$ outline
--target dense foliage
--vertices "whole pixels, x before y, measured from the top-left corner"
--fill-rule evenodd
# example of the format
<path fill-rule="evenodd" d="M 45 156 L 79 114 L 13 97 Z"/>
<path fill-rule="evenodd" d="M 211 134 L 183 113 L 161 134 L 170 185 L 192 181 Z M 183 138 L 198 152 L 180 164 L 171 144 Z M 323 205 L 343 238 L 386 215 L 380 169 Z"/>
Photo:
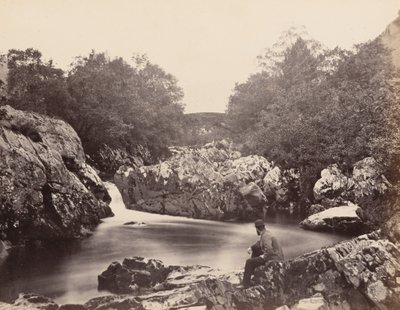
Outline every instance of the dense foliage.
<path fill-rule="evenodd" d="M 236 85 L 228 106 L 228 117 L 233 129 L 237 129 L 235 136 L 243 143 L 247 152 L 261 154 L 286 168 L 296 167 L 301 173 L 301 195 L 304 203 L 312 199 L 312 185 L 319 176 L 321 169 L 332 163 L 337 163 L 346 171 L 357 161 L 369 156 L 373 156 L 387 167 L 388 172 L 395 171 L 396 159 L 400 154 L 400 138 L 398 126 L 400 119 L 399 88 L 396 84 L 396 73 L 390 62 L 387 51 L 382 45 L 379 39 L 356 47 L 354 51 L 332 50 L 322 50 L 315 47 L 321 47 L 299 37 L 272 59 L 270 50 L 261 59 L 263 71 L 250 76 L 246 83 Z"/>
<path fill-rule="evenodd" d="M 138 145 L 142 145 L 150 149 L 155 157 L 161 152 L 173 141 L 181 134 L 180 120 L 183 114 L 183 106 L 182 101 L 183 93 L 175 78 L 156 65 L 151 63 L 145 56 L 134 56 L 131 65 L 121 58 L 110 59 L 103 53 L 92 52 L 88 57 L 78 57 L 67 74 L 54 66 L 51 61 L 43 61 L 41 53 L 33 49 L 22 50 L 10 50 L 7 56 L 8 69 L 7 90 L 7 99 L 4 103 L 10 104 L 16 108 L 43 113 L 64 119 L 70 123 L 78 133 L 87 152 L 94 155 L 102 145 L 124 149 L 128 151 Z"/>
<path fill-rule="evenodd" d="M 129 65 L 121 58 L 110 60 L 103 54 L 91 53 L 89 57 L 78 58 L 67 79 L 69 92 L 78 104 L 78 118 L 71 121 L 80 136 L 85 138 L 84 142 L 92 149 L 103 143 L 116 147 L 122 146 L 127 147 L 138 144 L 143 144 L 157 151 L 171 143 L 180 133 L 179 121 L 183 113 L 183 106 L 181 102 L 184 93 L 177 85 L 176 79 L 156 65 L 152 64 L 144 57 L 135 57 L 133 65 Z"/>

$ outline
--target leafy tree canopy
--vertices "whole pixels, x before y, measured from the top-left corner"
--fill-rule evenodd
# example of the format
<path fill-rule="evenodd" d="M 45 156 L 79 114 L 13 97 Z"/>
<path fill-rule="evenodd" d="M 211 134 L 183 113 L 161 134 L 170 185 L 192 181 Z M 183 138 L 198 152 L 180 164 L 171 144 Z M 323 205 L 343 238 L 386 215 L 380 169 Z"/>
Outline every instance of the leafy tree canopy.
<path fill-rule="evenodd" d="M 238 140 L 243 143 L 248 153 L 258 153 L 263 155 L 286 168 L 298 168 L 302 171 L 303 199 L 312 199 L 312 185 L 318 177 L 321 169 L 332 163 L 338 163 L 344 168 L 350 168 L 355 162 L 371 155 L 384 164 L 390 171 L 394 164 L 395 158 L 399 158 L 399 129 L 395 128 L 400 119 L 398 83 L 395 78 L 397 74 L 391 64 L 388 52 L 383 46 L 379 39 L 355 47 L 354 51 L 345 51 L 338 48 L 332 50 L 322 49 L 320 44 L 299 36 L 294 40 L 291 34 L 285 44 L 281 43 L 277 47 L 286 46 L 273 52 L 269 51 L 259 58 L 262 71 L 251 76 L 245 83 L 236 85 L 228 105 L 228 115 L 231 125 L 237 125 Z"/>
<path fill-rule="evenodd" d="M 139 144 L 146 146 L 156 153 L 161 151 L 181 134 L 180 119 L 183 113 L 183 93 L 175 78 L 157 65 L 151 63 L 145 55 L 135 55 L 130 64 L 119 57 L 112 59 L 104 53 L 97 53 L 93 51 L 86 57 L 77 57 L 68 73 L 54 67 L 52 61 L 44 61 L 40 52 L 33 49 L 22 50 L 10 50 L 7 56 L 8 72 L 7 87 L 8 103 L 19 109 L 34 111 L 58 117 L 68 121 L 78 133 L 86 150 L 91 154 L 95 153 L 102 144 L 129 150 Z"/>

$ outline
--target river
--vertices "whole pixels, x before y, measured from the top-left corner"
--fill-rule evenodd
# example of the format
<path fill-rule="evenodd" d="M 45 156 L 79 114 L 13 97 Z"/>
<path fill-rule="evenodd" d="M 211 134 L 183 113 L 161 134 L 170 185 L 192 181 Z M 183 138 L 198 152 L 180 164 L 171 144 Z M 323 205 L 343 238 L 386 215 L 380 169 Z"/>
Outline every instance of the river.
<path fill-rule="evenodd" d="M 52 244 L 40 247 L 36 246 L 12 250 L 6 259 L 0 260 L 0 300 L 9 301 L 13 299 L 21 292 L 32 292 L 51 297 L 58 303 L 83 303 L 91 298 L 110 293 L 97 291 L 97 276 L 113 261 L 122 261 L 124 257 L 141 256 L 160 259 L 166 264 L 191 265 L 195 264 L 206 265 L 226 270 L 243 268 L 244 261 L 248 256 L 246 249 L 258 239 L 252 223 L 233 223 L 199 220 L 140 212 L 126 209 L 119 192 L 114 184 L 108 182 L 107 186 L 112 198 L 111 207 L 115 216 L 104 220 L 90 238 L 73 242 Z M 290 258 L 337 242 L 347 237 L 334 234 L 304 231 L 294 224 L 270 222 L 267 227 L 281 242 L 286 258 Z M 144 225 L 123 225 L 129 221 L 144 222 Z"/>

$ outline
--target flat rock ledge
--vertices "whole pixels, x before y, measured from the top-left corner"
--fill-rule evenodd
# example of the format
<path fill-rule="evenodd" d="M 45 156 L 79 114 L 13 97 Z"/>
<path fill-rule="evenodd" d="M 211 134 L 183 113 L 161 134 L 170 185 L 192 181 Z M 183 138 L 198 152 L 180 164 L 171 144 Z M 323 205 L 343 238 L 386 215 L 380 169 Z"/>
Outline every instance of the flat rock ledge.
<path fill-rule="evenodd" d="M 338 207 L 330 208 L 326 210 L 316 213 L 310 216 L 304 220 L 299 224 L 302 228 L 310 230 L 321 231 L 334 231 L 338 232 L 351 233 L 361 231 L 363 227 L 363 222 L 359 216 L 359 212 L 361 212 L 361 208 L 354 204 L 348 202 L 348 205 Z"/>
<path fill-rule="evenodd" d="M 33 309 L 85 309 L 90 310 L 113 309 L 263 309 L 295 310 L 306 309 L 334 310 L 363 309 L 369 310 L 382 309 L 389 310 L 400 309 L 400 249 L 382 237 L 379 231 L 309 253 L 287 261 L 273 261 L 256 269 L 252 288 L 242 289 L 238 287 L 242 273 L 238 272 L 225 273 L 205 266 L 164 266 L 162 261 L 138 257 L 126 258 L 122 264 L 114 262 L 99 277 L 99 287 L 120 294 L 93 298 L 83 305 L 58 305 L 44 297 L 30 294 L 21 295 L 13 305 L 0 303 L 0 307 L 15 309 L 24 305 Z"/>

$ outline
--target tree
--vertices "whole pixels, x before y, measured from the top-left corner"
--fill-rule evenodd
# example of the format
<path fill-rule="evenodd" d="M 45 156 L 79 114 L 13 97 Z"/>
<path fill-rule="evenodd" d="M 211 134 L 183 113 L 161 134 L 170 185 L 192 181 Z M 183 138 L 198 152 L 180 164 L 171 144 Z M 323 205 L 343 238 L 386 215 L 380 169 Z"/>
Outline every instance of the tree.
<path fill-rule="evenodd" d="M 77 113 L 70 121 L 84 140 L 88 153 L 94 152 L 103 143 L 116 147 L 128 148 L 133 145 L 142 144 L 150 148 L 155 152 L 161 152 L 179 133 L 179 119 L 183 112 L 183 106 L 181 102 L 183 95 L 182 91 L 177 85 L 176 79 L 156 65 L 150 63 L 145 56 L 133 57 L 133 65 L 128 64 L 121 58 L 110 59 L 103 53 L 92 52 L 88 57 L 78 57 L 67 79 L 69 92 L 76 102 Z"/>
<path fill-rule="evenodd" d="M 7 53 L 7 62 L 8 70 L 7 87 L 8 103 L 19 109 L 34 111 L 52 115 L 60 115 L 68 109 L 71 99 L 67 91 L 63 70 L 54 67 L 51 60 L 46 62 L 42 60 L 42 54 L 37 50 L 30 48 L 24 51 L 12 49 Z"/>
<path fill-rule="evenodd" d="M 352 52 L 339 49 L 329 50 L 313 50 L 313 46 L 321 46 L 299 38 L 286 45 L 286 49 L 274 54 L 272 59 L 264 59 L 265 71 L 250 77 L 247 82 L 236 87 L 228 105 L 228 116 L 233 123 L 237 123 L 245 133 L 240 139 L 248 153 L 260 153 L 285 168 L 296 168 L 300 170 L 300 182 L 302 203 L 306 204 L 313 200 L 312 187 L 322 169 L 332 163 L 337 163 L 345 169 L 350 169 L 355 162 L 371 155 L 387 165 L 389 172 L 393 165 L 391 161 L 399 155 L 399 131 L 395 128 L 400 118 L 399 110 L 398 91 L 393 83 L 395 73 L 389 61 L 388 54 L 378 39 L 359 46 Z M 241 115 L 242 110 L 248 113 Z M 273 54 L 267 53 L 267 57 Z"/>
<path fill-rule="evenodd" d="M 238 135 L 244 135 L 249 131 L 253 130 L 258 122 L 260 121 L 260 111 L 267 109 L 268 106 L 274 103 L 276 95 L 277 86 L 273 78 L 270 77 L 268 73 L 264 72 L 251 75 L 245 83 L 235 85 L 234 92 L 230 97 L 228 105 L 227 113 L 229 116 L 229 121 L 233 131 Z"/>

